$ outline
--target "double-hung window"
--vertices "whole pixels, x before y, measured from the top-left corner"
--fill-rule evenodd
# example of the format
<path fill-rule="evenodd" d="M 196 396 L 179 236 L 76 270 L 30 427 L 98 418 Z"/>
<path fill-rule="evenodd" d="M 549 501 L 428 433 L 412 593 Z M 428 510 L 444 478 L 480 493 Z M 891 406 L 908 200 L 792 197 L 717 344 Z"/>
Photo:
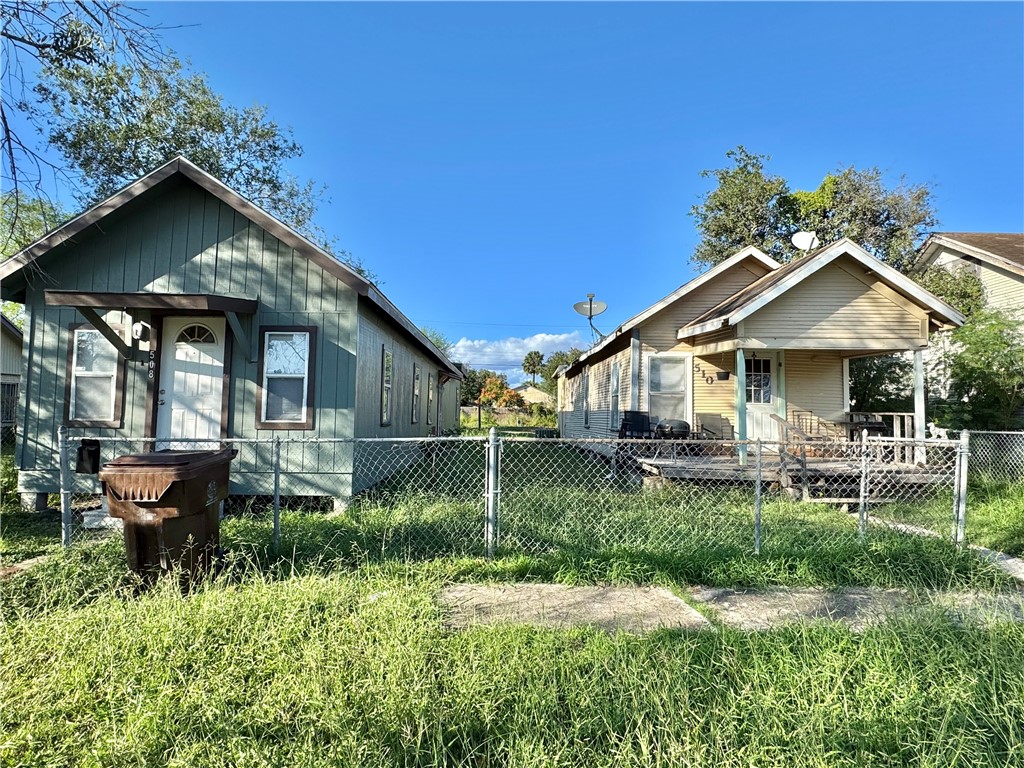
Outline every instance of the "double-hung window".
<path fill-rule="evenodd" d="M 268 429 L 311 429 L 313 425 L 314 366 L 316 329 L 311 327 L 274 327 L 261 327 L 261 344 L 260 373 L 261 389 L 257 427 Z"/>
<path fill-rule="evenodd" d="M 412 410 L 411 423 L 418 424 L 420 417 L 421 378 L 420 366 L 414 363 L 413 368 Z M 430 419 L 429 412 L 429 405 L 428 408 L 428 424 Z"/>
<path fill-rule="evenodd" d="M 434 374 L 430 373 L 428 377 L 427 406 L 427 424 L 431 426 L 434 422 L 435 383 L 435 379 Z"/>
<path fill-rule="evenodd" d="M 610 380 L 610 397 L 609 428 L 614 431 L 618 431 L 620 424 L 619 394 L 620 384 L 620 366 L 619 362 L 614 362 L 611 367 Z"/>
<path fill-rule="evenodd" d="M 392 398 L 393 360 L 392 352 L 382 346 L 381 383 L 381 403 L 380 422 L 382 426 L 387 426 L 391 424 L 392 420 L 392 409 L 393 405 Z"/>
<path fill-rule="evenodd" d="M 100 332 L 91 327 L 72 328 L 66 412 L 68 423 L 73 426 L 118 426 L 120 405 L 121 374 L 123 369 L 116 350 Z"/>

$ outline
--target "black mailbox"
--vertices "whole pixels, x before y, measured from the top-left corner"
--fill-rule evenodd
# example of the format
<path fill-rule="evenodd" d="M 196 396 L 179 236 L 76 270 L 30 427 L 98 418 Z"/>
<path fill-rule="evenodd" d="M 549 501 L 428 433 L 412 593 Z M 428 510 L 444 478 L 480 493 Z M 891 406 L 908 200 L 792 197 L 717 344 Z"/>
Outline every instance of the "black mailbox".
<path fill-rule="evenodd" d="M 76 473 L 89 474 L 98 474 L 100 466 L 100 444 L 98 440 L 90 439 L 83 439 L 77 451 L 76 469 Z"/>

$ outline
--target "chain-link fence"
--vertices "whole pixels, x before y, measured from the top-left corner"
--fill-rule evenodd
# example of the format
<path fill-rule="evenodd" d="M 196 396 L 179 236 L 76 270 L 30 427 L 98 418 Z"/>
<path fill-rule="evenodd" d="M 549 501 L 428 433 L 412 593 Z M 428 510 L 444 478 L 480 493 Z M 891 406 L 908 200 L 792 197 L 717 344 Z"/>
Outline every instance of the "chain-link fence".
<path fill-rule="evenodd" d="M 990 431 L 972 430 L 964 433 L 949 431 L 949 438 L 958 439 L 965 434 L 969 436 L 971 480 L 989 480 L 999 482 L 1015 482 L 1024 481 L 1024 431 Z"/>
<path fill-rule="evenodd" d="M 871 535 L 926 535 L 964 542 L 967 454 L 965 441 L 870 438 L 859 442 L 817 440 L 794 443 L 700 440 L 567 440 L 555 438 L 502 438 L 494 431 L 487 437 L 334 440 L 298 439 L 232 440 L 224 444 L 238 451 L 231 465 L 232 494 L 223 511 L 266 521 L 274 552 L 286 552 L 303 543 L 301 525 L 282 531 L 281 512 L 299 509 L 334 513 L 346 523 L 350 547 L 388 557 L 515 554 L 629 552 L 694 558 L 744 556 L 769 551 L 773 554 L 860 545 Z M 169 447 L 153 439 L 84 438 L 62 432 L 60 504 L 64 545 L 116 530 L 120 522 L 108 516 L 95 470 L 116 457 Z M 177 441 L 173 448 L 212 448 L 220 445 Z"/>

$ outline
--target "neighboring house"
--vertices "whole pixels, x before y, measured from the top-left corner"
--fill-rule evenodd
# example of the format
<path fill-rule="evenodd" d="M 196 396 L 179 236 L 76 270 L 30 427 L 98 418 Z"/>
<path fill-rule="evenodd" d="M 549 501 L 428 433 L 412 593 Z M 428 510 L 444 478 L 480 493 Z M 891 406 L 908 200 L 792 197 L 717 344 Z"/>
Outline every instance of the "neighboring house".
<path fill-rule="evenodd" d="M 0 443 L 0 447 L 5 447 L 8 436 L 15 425 L 22 366 L 22 345 L 23 335 L 20 329 L 4 315 L 0 315 Z"/>
<path fill-rule="evenodd" d="M 75 440 L 85 435 L 159 439 L 157 447 L 173 447 L 178 437 L 234 441 L 243 450 L 232 466 L 232 493 L 269 493 L 270 445 L 245 446 L 253 438 L 421 437 L 458 425 L 457 384 L 462 374 L 375 286 L 328 253 L 179 156 L 0 264 L 2 298 L 25 303 L 24 410 L 19 416 L 19 489 L 26 493 L 51 493 L 59 489 L 57 426 L 68 425 Z M 326 444 L 283 450 L 282 493 L 347 499 L 354 490 L 352 445 Z"/>
<path fill-rule="evenodd" d="M 518 385 L 512 390 L 520 394 L 528 405 L 539 404 L 550 407 L 555 407 L 555 398 L 528 382 Z"/>
<path fill-rule="evenodd" d="M 963 324 L 962 314 L 845 238 L 783 266 L 750 246 L 686 284 L 619 327 L 559 376 L 559 427 L 563 437 L 615 437 L 625 410 L 648 412 L 652 425 L 663 419 L 679 419 L 737 439 L 775 440 L 782 437 L 776 416 L 807 431 L 846 435 L 850 412 L 848 362 L 851 358 L 910 350 L 916 359 L 914 436 L 924 437 L 923 353 L 931 332 Z"/>
<path fill-rule="evenodd" d="M 1015 314 L 1024 324 L 1024 233 L 950 233 L 931 234 L 919 250 L 916 269 L 922 271 L 931 266 L 940 266 L 953 271 L 965 267 L 978 277 L 984 288 L 987 307 Z"/>

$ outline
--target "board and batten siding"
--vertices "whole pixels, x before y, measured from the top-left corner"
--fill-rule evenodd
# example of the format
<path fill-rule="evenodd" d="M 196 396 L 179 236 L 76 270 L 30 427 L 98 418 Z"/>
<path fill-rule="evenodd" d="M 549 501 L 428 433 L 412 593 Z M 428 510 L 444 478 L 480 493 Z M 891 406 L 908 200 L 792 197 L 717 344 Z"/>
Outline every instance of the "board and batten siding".
<path fill-rule="evenodd" d="M 348 286 L 198 186 L 184 182 L 153 190 L 104 221 L 102 233 L 95 229 L 51 258 L 46 265 L 47 279 L 29 287 L 26 299 L 26 398 L 32 398 L 19 457 L 21 491 L 54 491 L 60 476 L 56 461 L 57 427 L 63 420 L 69 327 L 86 323 L 76 309 L 44 306 L 43 288 L 103 292 L 202 293 L 260 298 L 256 316 L 238 318 L 251 343 L 258 344 L 260 325 L 316 326 L 317 331 L 314 379 L 314 421 L 312 430 L 256 430 L 258 362 L 250 361 L 250 351 L 230 339 L 230 375 L 227 438 L 350 436 L 354 423 L 357 294 Z M 290 495 L 347 496 L 350 488 L 351 459 L 325 450 L 291 445 L 283 453 L 282 492 Z M 123 426 L 115 430 L 73 429 L 75 437 L 90 435 L 144 437 L 147 420 L 146 362 L 128 361 L 126 365 Z M 271 448 L 242 446 L 232 468 L 232 493 L 268 493 Z M 130 319 L 117 312 L 107 314 L 108 322 L 130 325 Z"/>
<path fill-rule="evenodd" d="M 857 264 L 829 264 L 745 319 L 740 336 L 763 343 L 767 349 L 824 347 L 833 349 L 874 350 L 906 349 L 927 344 L 927 316 L 923 311 L 885 289 L 872 287 L 856 276 L 856 270 L 864 271 Z"/>

